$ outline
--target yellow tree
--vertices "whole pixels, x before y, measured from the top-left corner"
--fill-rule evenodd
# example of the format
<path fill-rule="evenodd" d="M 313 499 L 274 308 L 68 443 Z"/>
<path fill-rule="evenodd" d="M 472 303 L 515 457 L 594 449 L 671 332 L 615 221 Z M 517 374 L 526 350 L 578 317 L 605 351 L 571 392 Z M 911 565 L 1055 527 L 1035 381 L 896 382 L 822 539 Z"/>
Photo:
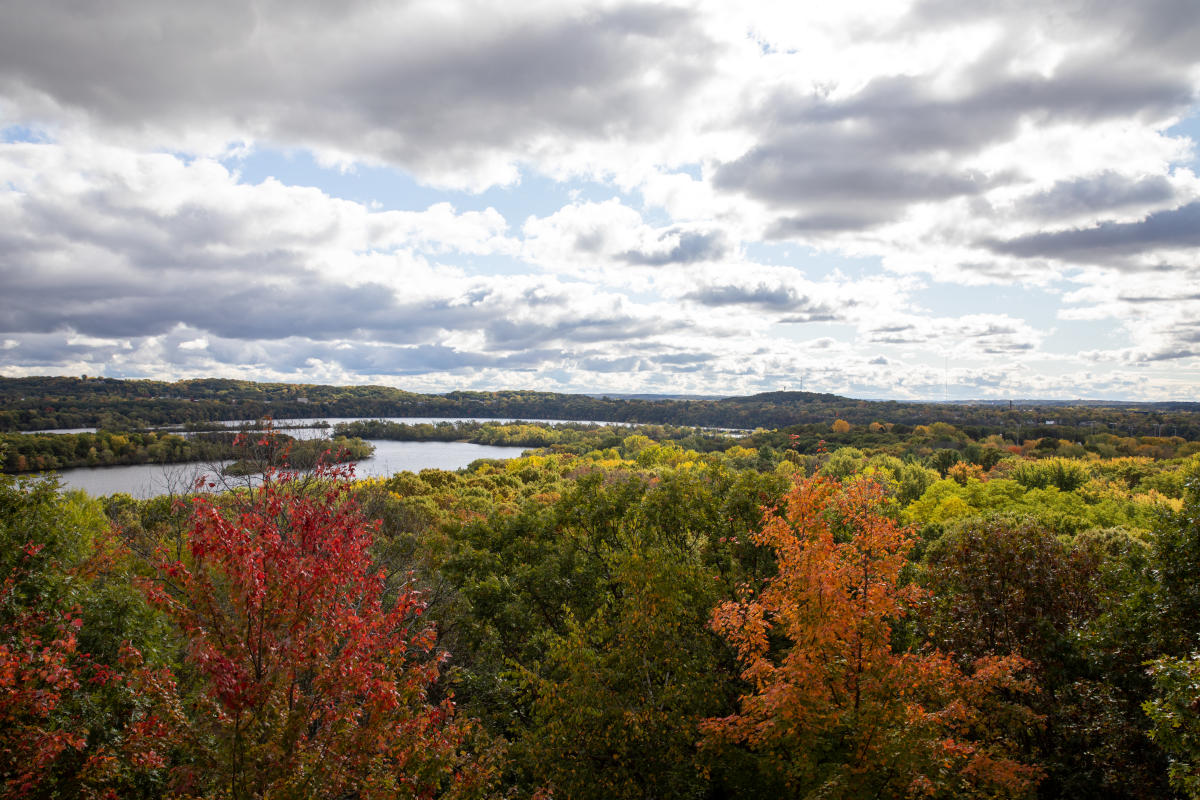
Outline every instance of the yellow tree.
<path fill-rule="evenodd" d="M 741 699 L 739 713 L 705 721 L 702 726 L 711 747 L 734 743 L 750 746 L 776 765 L 797 797 L 1020 797 L 1032 792 L 1040 770 L 1017 761 L 1004 733 L 1036 722 L 1031 712 L 1011 700 L 1035 689 L 1024 675 L 1028 663 L 1015 656 L 981 659 L 967 672 L 937 650 L 897 647 L 895 624 L 924 601 L 922 589 L 901 579 L 912 542 L 911 532 L 885 517 L 883 491 L 877 483 L 863 479 L 843 485 L 817 475 L 796 484 L 784 499 L 781 513 L 769 514 L 754 540 L 775 551 L 779 571 L 756 596 L 750 592 L 715 609 L 711 626 L 735 648 L 749 690 Z"/>

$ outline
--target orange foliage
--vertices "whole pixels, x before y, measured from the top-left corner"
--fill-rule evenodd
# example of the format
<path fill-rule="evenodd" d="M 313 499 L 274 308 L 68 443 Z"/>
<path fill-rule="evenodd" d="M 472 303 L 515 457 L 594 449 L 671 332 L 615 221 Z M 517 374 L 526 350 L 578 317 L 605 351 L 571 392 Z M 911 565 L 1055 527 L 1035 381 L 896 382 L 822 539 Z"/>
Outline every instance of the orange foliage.
<path fill-rule="evenodd" d="M 901 579 L 913 535 L 883 515 L 883 492 L 876 482 L 863 480 L 843 485 L 817 475 L 797 483 L 784 498 L 783 514 L 770 514 L 754 541 L 775 550 L 779 572 L 756 597 L 744 590 L 742 599 L 717 607 L 710 624 L 734 646 L 750 691 L 742 697 L 740 713 L 702 723 L 710 746 L 741 742 L 772 757 L 797 793 L 833 792 L 833 796 L 963 796 L 1012 797 L 1025 795 L 1037 784 L 1039 769 L 1017 762 L 996 727 L 998 719 L 1024 726 L 1035 719 L 1023 706 L 1000 702 L 998 692 L 1017 695 L 1035 690 L 1023 673 L 1030 664 L 1017 656 L 981 659 L 968 674 L 940 651 L 896 648 L 894 625 L 926 598 L 922 589 Z"/>
<path fill-rule="evenodd" d="M 946 476 L 961 485 L 966 486 L 969 480 L 987 481 L 988 477 L 981 466 L 965 461 L 959 461 L 947 469 Z"/>
<path fill-rule="evenodd" d="M 836 419 L 831 426 L 831 430 L 836 433 L 846 433 L 850 431 L 851 427 L 850 423 L 842 419 Z"/>

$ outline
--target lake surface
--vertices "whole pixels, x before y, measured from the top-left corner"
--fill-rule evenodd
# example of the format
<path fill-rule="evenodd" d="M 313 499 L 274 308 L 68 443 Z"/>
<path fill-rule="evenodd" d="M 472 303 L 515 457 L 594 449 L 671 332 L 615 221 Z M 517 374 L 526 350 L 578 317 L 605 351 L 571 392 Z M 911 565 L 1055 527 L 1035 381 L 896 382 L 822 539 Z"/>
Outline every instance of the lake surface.
<path fill-rule="evenodd" d="M 467 422 L 494 423 L 500 424 L 513 422 L 545 424 L 566 424 L 631 427 L 640 423 L 621 422 L 587 421 L 533 418 L 433 417 L 356 417 L 350 418 L 323 417 L 319 418 L 299 418 L 274 420 L 271 425 L 276 431 L 283 432 L 297 439 L 307 439 L 331 436 L 334 424 L 362 421 L 382 421 L 402 423 L 410 425 Z M 20 431 L 25 434 L 59 434 L 96 433 L 98 429 L 93 426 L 67 429 L 51 429 Z M 260 420 L 243 420 L 217 420 L 209 424 L 234 428 L 257 425 Z M 152 429 L 160 432 L 180 434 L 186 436 L 192 433 L 183 425 L 170 425 Z"/>
<path fill-rule="evenodd" d="M 63 487 L 73 489 L 81 489 L 97 497 L 122 492 L 142 499 L 162 494 L 187 492 L 194 485 L 197 478 L 228 462 L 220 462 L 216 465 L 195 463 L 165 465 L 155 464 L 66 469 L 58 472 Z M 481 445 L 462 442 L 410 442 L 368 439 L 375 447 L 374 456 L 355 463 L 357 477 L 389 477 L 397 472 L 433 468 L 451 470 L 460 469 L 481 458 L 504 459 L 517 457 L 528 448 Z M 273 421 L 273 429 L 298 439 L 331 437 L 334 424 L 361 421 L 382 420 L 413 425 L 462 422 L 606 425 L 630 427 L 637 423 L 516 418 L 444 417 L 369 417 L 338 418 L 329 417 L 310 419 L 282 419 Z M 226 420 L 215 423 L 233 428 L 254 424 L 259 420 Z M 78 428 L 39 432 L 48 433 L 68 433 L 95 432 L 96 428 Z M 172 426 L 158 430 L 186 434 L 181 427 Z M 318 423 L 325 423 L 316 427 L 307 427 Z"/>
<path fill-rule="evenodd" d="M 384 421 L 411 425 L 468 422 L 504 424 L 509 423 L 564 424 L 631 427 L 638 423 L 566 420 L 556 419 L 457 417 L 361 417 L 346 418 L 325 417 L 313 419 L 281 419 L 272 421 L 273 429 L 298 439 L 311 439 L 331 436 L 334 425 L 363 421 Z M 213 424 L 234 428 L 257 424 L 260 420 L 223 420 Z"/>
<path fill-rule="evenodd" d="M 528 448 L 492 446 L 461 442 L 407 442 L 383 440 L 369 440 L 376 448 L 373 456 L 354 463 L 356 477 L 389 477 L 399 471 L 417 471 L 428 468 L 453 470 L 465 467 L 479 458 L 504 459 L 517 457 Z M 214 465 L 187 463 L 167 465 L 154 464 L 68 469 L 58 473 L 62 485 L 66 488 L 83 490 L 94 496 L 103 496 L 123 491 L 141 500 L 161 494 L 188 492 L 198 476 L 212 471 Z M 246 480 L 242 478 L 229 478 L 230 482 Z"/>

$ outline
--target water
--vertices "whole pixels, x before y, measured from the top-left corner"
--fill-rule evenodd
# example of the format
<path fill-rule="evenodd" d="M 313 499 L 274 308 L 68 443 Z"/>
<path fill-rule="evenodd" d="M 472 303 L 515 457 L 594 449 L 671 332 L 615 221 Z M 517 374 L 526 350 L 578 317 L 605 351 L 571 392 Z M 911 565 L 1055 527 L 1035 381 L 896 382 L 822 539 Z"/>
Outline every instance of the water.
<path fill-rule="evenodd" d="M 214 465 L 189 463 L 169 465 L 151 464 L 69 469 L 58 472 L 63 487 L 81 489 L 96 497 L 123 492 L 142 499 L 156 495 L 189 491 L 199 476 L 213 473 Z M 388 477 L 400 471 L 416 471 L 427 468 L 453 470 L 465 467 L 475 460 L 483 458 L 505 459 L 518 457 L 527 448 L 481 445 L 462 442 L 412 442 L 368 439 L 375 447 L 374 456 L 356 463 L 356 477 Z M 412 424 L 455 422 L 471 422 L 606 425 L 629 427 L 637 423 L 539 419 L 459 417 L 444 418 L 422 417 L 356 417 L 352 418 L 290 419 L 275 420 L 272 424 L 275 430 L 298 439 L 331 437 L 333 424 L 382 419 L 393 422 Z M 228 420 L 215 423 L 232 428 L 254 423 L 258 420 Z M 95 428 L 45 431 L 56 433 L 95 432 Z M 183 433 L 180 426 L 160 430 Z M 295 425 L 306 426 L 324 422 L 320 427 L 289 427 Z"/>
<path fill-rule="evenodd" d="M 95 497 L 124 492 L 141 499 L 163 494 L 188 492 L 200 475 L 211 474 L 215 465 L 190 463 L 169 465 L 151 464 L 69 469 L 58 472 L 62 486 L 71 489 L 82 489 Z M 471 462 L 481 458 L 504 459 L 519 457 L 527 448 L 481 445 L 462 442 L 406 442 L 383 440 L 369 440 L 376 448 L 374 456 L 354 463 L 356 477 L 388 477 L 399 471 L 417 471 L 428 468 L 454 470 L 468 466 Z M 230 483 L 245 482 L 247 478 L 229 478 Z M 217 467 L 229 462 L 218 462 Z"/>
<path fill-rule="evenodd" d="M 283 432 L 298 439 L 330 437 L 334 424 L 380 420 L 413 425 L 464 422 L 496 423 L 500 424 L 513 422 L 547 424 L 570 424 L 631 427 L 639 423 L 547 419 L 459 417 L 355 417 L 349 418 L 324 417 L 320 418 L 298 418 L 274 420 L 271 425 L 276 431 Z M 58 434 L 97 433 L 95 426 L 65 429 L 50 429 L 21 432 L 25 434 Z M 207 424 L 232 428 L 256 425 L 260 420 L 223 420 Z M 162 432 L 184 434 L 190 433 L 184 425 L 170 425 L 154 429 Z"/>
<path fill-rule="evenodd" d="M 272 428 L 278 432 L 284 433 L 297 439 L 311 439 L 331 436 L 335 424 L 363 421 L 381 421 L 400 423 L 411 425 L 468 422 L 491 423 L 499 424 L 510 423 L 562 424 L 632 427 L 638 423 L 590 421 L 581 421 L 554 419 L 455 417 L 444 418 L 424 417 L 364 417 L 342 418 L 330 417 L 315 419 L 281 419 L 272 421 Z M 249 425 L 254 426 L 259 420 L 224 420 L 212 424 L 233 428 Z M 322 422 L 327 424 L 316 427 L 308 427 Z M 172 433 L 181 429 L 170 428 Z"/>

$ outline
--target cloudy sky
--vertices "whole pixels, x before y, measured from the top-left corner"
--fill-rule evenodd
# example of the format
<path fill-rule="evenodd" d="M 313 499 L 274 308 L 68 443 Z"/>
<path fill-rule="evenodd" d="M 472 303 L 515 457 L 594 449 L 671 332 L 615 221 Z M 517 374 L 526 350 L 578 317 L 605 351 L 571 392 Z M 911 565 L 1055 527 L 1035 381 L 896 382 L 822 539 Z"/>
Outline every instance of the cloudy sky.
<path fill-rule="evenodd" d="M 1200 399 L 1200 9 L 1196 0 L 935 0 L 825 3 L 461 2 L 269 0 L 0 1 L 0 375 L 79 374 L 164 378 L 207 376 L 332 383 L 381 383 L 424 392 L 463 388 L 724 394 L 801 388 L 867 398 L 1065 398 Z"/>

